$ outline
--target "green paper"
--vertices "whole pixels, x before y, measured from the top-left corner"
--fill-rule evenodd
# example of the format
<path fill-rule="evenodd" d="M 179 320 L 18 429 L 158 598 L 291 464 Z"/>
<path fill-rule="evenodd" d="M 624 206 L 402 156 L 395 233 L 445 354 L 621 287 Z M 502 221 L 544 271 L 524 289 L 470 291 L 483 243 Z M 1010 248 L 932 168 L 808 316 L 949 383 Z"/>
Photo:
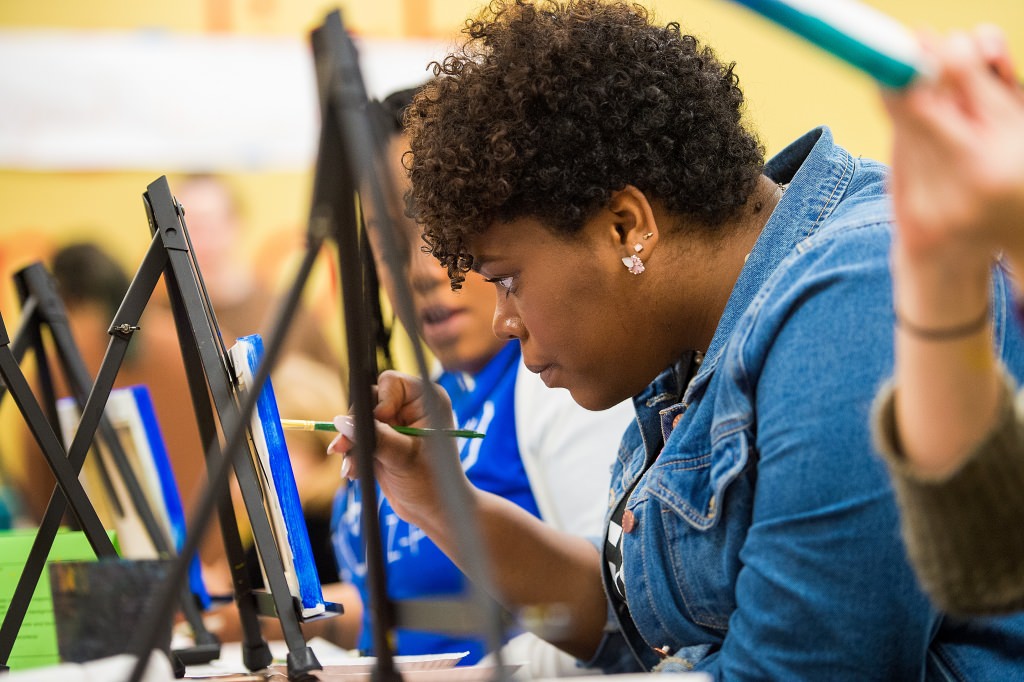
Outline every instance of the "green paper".
<path fill-rule="evenodd" d="M 16 671 L 60 663 L 48 570 L 44 569 L 41 575 L 7 663 L 12 671 Z M 37 530 L 0 531 L 0 614 L 6 615 L 10 601 L 17 586 L 36 535 Z M 84 533 L 62 530 L 57 534 L 47 561 L 95 560 L 95 555 Z M 116 537 L 113 530 L 108 532 L 117 549 Z"/>

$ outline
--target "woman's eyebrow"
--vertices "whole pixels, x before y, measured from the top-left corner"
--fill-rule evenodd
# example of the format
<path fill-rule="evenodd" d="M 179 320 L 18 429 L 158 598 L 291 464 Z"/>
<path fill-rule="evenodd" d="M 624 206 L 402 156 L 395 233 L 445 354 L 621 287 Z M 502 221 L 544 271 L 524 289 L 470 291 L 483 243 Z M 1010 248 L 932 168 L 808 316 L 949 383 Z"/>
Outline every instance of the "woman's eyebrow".
<path fill-rule="evenodd" d="M 495 259 L 484 256 L 482 257 L 474 257 L 470 269 L 475 272 L 479 274 L 483 266 Z"/>

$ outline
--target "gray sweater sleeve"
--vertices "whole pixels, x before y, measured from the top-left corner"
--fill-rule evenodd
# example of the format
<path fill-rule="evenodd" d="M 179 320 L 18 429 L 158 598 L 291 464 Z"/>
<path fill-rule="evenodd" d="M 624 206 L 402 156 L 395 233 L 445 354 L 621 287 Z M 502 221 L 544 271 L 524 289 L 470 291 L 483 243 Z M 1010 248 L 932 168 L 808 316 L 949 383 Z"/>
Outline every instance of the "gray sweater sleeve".
<path fill-rule="evenodd" d="M 1013 381 L 1007 376 L 998 422 L 957 470 L 938 480 L 917 475 L 901 454 L 895 421 L 892 383 L 883 387 L 876 400 L 873 423 L 876 446 L 889 467 L 901 515 L 901 525 L 907 551 L 922 586 L 939 608 L 952 614 L 994 614 L 1024 609 L 1024 402 L 1015 403 Z"/>

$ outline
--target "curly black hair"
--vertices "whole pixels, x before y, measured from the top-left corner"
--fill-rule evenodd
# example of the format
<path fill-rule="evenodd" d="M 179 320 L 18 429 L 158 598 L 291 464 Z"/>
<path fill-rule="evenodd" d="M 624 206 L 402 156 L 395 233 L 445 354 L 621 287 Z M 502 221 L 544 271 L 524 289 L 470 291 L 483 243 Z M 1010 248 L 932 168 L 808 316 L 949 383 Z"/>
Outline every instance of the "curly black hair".
<path fill-rule="evenodd" d="M 743 97 L 732 64 L 723 64 L 692 36 L 682 34 L 677 23 L 656 27 L 643 7 L 618 0 L 494 0 L 478 17 L 467 21 L 460 50 L 431 65 L 435 77 L 418 93 L 404 115 L 413 153 L 406 163 L 412 179 L 412 201 L 431 253 L 446 266 L 455 289 L 473 262 L 465 242 L 494 223 L 533 215 L 559 234 L 572 235 L 615 192 L 630 183 L 669 210 L 714 230 L 736 215 L 754 188 L 764 162 L 764 147 L 741 123 Z"/>

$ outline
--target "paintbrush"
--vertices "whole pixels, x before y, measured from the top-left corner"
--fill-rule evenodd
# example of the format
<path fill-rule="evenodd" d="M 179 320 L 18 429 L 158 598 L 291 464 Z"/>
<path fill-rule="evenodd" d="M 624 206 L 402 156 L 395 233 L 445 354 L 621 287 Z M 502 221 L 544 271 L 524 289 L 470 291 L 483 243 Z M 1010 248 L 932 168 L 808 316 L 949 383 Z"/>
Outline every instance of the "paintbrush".
<path fill-rule="evenodd" d="M 904 88 L 919 76 L 930 77 L 933 70 L 912 33 L 891 17 L 872 7 L 856 0 L 832 0 L 828 3 L 817 0 L 733 0 L 796 34 L 864 72 L 882 84 L 892 88 Z"/>
<path fill-rule="evenodd" d="M 394 430 L 405 435 L 420 437 L 435 435 L 442 435 L 460 438 L 483 438 L 485 434 L 477 431 L 461 429 L 437 429 L 395 425 L 388 425 Z M 281 425 L 284 430 L 339 432 L 338 428 L 333 422 L 325 421 L 286 419 L 280 419 Z"/>

